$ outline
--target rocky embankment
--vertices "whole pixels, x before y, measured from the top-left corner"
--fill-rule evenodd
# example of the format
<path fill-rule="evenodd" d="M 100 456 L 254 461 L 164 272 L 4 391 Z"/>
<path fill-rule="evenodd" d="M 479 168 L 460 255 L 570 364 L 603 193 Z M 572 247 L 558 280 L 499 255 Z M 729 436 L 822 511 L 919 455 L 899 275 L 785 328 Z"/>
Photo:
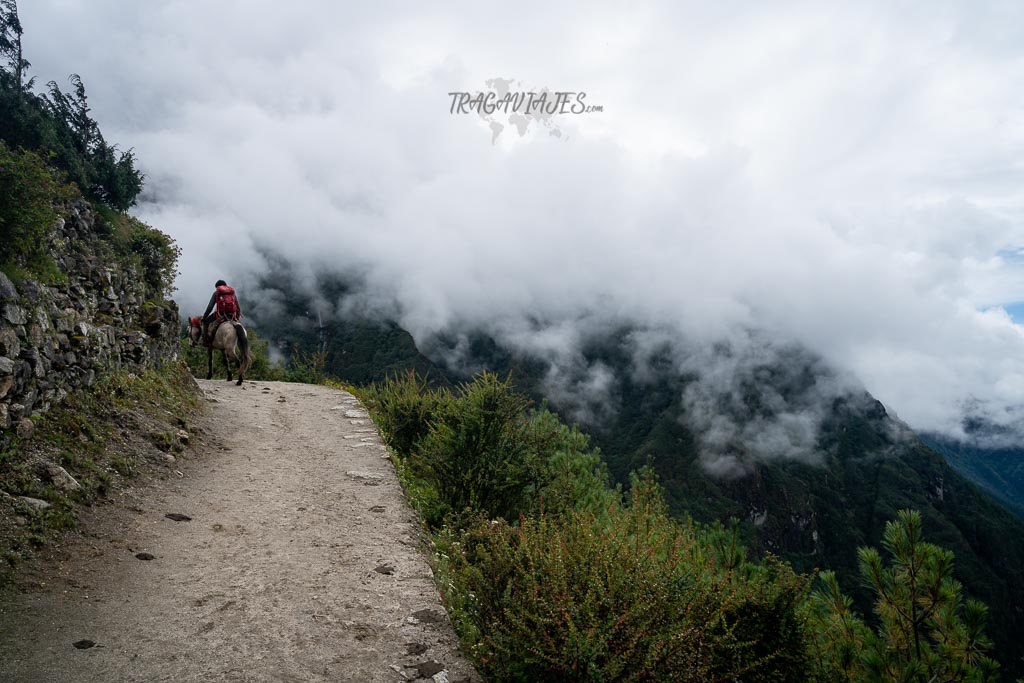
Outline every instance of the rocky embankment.
<path fill-rule="evenodd" d="M 179 318 L 176 304 L 149 290 L 137 259 L 115 254 L 110 241 L 96 231 L 100 222 L 86 202 L 80 199 L 69 204 L 66 216 L 57 223 L 50 235 L 50 250 L 60 274 L 56 283 L 47 285 L 28 278 L 17 285 L 0 272 L 0 449 L 6 447 L 15 435 L 27 438 L 34 428 L 30 417 L 65 399 L 71 390 L 90 385 L 103 370 L 121 368 L 141 371 L 176 355 L 179 330 Z"/>

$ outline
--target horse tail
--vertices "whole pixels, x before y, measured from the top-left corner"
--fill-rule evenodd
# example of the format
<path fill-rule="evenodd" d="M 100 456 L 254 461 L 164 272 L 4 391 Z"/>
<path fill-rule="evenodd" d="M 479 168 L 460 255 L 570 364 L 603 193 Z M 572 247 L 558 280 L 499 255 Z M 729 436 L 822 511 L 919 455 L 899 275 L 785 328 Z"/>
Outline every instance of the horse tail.
<path fill-rule="evenodd" d="M 239 372 L 240 378 L 248 370 L 252 362 L 252 357 L 250 348 L 245 329 L 239 322 L 231 322 L 236 332 L 237 342 L 240 354 L 240 361 Z"/>

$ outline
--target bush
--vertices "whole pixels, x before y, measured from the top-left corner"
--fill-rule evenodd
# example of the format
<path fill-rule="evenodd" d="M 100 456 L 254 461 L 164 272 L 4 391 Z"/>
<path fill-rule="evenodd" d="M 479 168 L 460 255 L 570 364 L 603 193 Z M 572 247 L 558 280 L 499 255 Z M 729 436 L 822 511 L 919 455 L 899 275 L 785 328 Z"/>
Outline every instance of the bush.
<path fill-rule="evenodd" d="M 576 427 L 563 424 L 557 416 L 543 407 L 531 414 L 528 426 L 533 440 L 541 451 L 544 464 L 543 483 L 538 493 L 539 503 L 544 512 L 555 515 L 571 511 L 589 511 L 599 516 L 621 499 L 621 490 L 610 488 L 607 467 L 598 450 L 589 450 L 590 438 Z"/>
<path fill-rule="evenodd" d="M 47 167 L 39 155 L 23 150 L 13 151 L 0 141 L 0 246 L 0 266 L 5 272 L 18 276 L 31 276 L 50 281 L 59 278 L 59 272 L 49 253 L 50 234 L 61 213 L 62 203 L 73 196 L 74 191 L 59 175 Z"/>
<path fill-rule="evenodd" d="M 501 381 L 493 374 L 483 373 L 472 382 L 461 385 L 453 401 L 443 402 L 425 437 L 420 439 L 410 460 L 410 466 L 415 473 L 430 480 L 451 512 L 461 513 L 466 510 L 512 519 L 533 510 L 542 481 L 543 463 L 536 431 L 532 429 L 526 413 L 529 403 L 527 399 L 510 391 L 510 380 Z"/>
<path fill-rule="evenodd" d="M 420 439 L 424 437 L 441 409 L 451 401 L 452 395 L 446 390 L 431 390 L 426 377 L 419 377 L 412 370 L 405 375 L 388 378 L 385 382 L 358 391 L 360 399 L 372 414 L 385 442 L 402 458 L 410 457 Z"/>
<path fill-rule="evenodd" d="M 436 529 L 448 514 L 481 513 L 511 520 L 543 509 L 552 514 L 575 509 L 590 509 L 598 514 L 620 496 L 617 490 L 609 489 L 607 472 L 598 452 L 588 450 L 589 438 L 575 427 L 568 427 L 544 407 L 531 412 L 528 400 L 512 391 L 510 382 L 485 373 L 460 386 L 454 394 L 446 389 L 431 389 L 426 379 L 410 373 L 359 391 L 387 443 L 399 457 L 406 487 L 416 487 L 426 521 Z"/>
<path fill-rule="evenodd" d="M 312 384 L 323 384 L 327 378 L 325 371 L 326 357 L 326 352 L 320 351 L 307 353 L 302 351 L 296 346 L 293 350 L 290 360 L 285 370 L 285 381 Z"/>
<path fill-rule="evenodd" d="M 617 505 L 600 518 L 590 511 L 523 518 L 518 526 L 480 518 L 463 533 L 446 530 L 440 537 L 441 573 L 447 580 L 444 590 L 451 615 L 484 675 L 495 681 L 604 681 L 813 680 L 809 633 L 798 609 L 806 593 L 806 580 L 795 575 L 789 567 L 775 561 L 762 568 L 744 564 L 730 569 L 709 538 L 717 532 L 669 520 L 657 487 L 648 481 L 637 486 L 631 506 Z"/>

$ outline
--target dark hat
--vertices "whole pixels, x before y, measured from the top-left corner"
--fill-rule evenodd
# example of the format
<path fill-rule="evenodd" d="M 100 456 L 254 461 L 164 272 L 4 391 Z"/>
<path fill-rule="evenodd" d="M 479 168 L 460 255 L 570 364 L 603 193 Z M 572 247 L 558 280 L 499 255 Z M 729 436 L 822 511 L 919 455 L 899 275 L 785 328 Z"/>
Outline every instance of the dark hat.
<path fill-rule="evenodd" d="M 218 280 L 215 285 L 215 287 L 226 286 L 227 283 L 223 280 Z"/>

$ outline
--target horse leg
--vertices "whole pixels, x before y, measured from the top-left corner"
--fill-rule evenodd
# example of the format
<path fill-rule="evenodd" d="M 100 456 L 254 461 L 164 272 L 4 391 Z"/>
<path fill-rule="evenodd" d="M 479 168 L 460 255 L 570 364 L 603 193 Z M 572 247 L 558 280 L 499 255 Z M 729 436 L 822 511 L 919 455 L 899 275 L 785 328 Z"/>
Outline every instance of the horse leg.
<path fill-rule="evenodd" d="M 206 379 L 208 380 L 212 379 L 213 375 L 213 349 L 208 346 L 208 373 Z"/>
<path fill-rule="evenodd" d="M 242 356 L 238 351 L 238 347 L 236 346 L 233 352 L 234 357 L 238 363 L 238 379 L 236 384 L 240 386 L 242 385 L 244 380 L 243 365 L 243 360 Z"/>
<path fill-rule="evenodd" d="M 227 358 L 226 351 L 222 349 L 222 356 L 224 364 L 226 369 L 227 375 L 227 381 L 231 382 L 232 378 L 232 372 Z"/>

